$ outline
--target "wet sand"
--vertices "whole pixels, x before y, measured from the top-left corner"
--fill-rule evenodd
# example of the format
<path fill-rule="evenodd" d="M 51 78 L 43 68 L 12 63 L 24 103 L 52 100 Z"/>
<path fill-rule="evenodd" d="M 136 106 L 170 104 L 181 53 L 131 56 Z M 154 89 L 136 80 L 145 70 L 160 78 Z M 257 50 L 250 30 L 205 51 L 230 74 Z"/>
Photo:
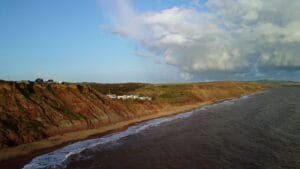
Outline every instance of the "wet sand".
<path fill-rule="evenodd" d="M 183 112 L 189 111 L 200 107 L 214 103 L 210 101 L 206 102 L 203 102 L 195 104 L 191 104 L 182 106 L 170 107 L 166 107 L 159 113 L 147 116 L 145 116 L 131 120 L 110 125 L 95 129 L 87 130 L 76 132 L 69 133 L 53 137 L 40 141 L 32 143 L 26 144 L 11 148 L 3 149 L 0 152 L 0 168 L 8 168 L 12 169 L 16 168 L 22 168 L 26 163 L 30 162 L 33 157 L 56 150 L 57 149 L 74 142 L 91 138 L 99 137 L 106 134 L 126 129 L 128 126 L 152 119 L 165 116 L 177 114 Z M 221 100 L 215 102 L 220 102 Z"/>
<path fill-rule="evenodd" d="M 300 87 L 285 87 L 283 88 L 273 89 L 269 91 L 249 98 L 227 103 L 216 105 L 205 110 L 201 110 L 190 117 L 186 119 L 179 119 L 150 128 L 140 133 L 126 137 L 110 144 L 102 145 L 73 156 L 68 160 L 68 168 L 73 169 L 80 168 L 93 169 L 179 169 L 185 168 L 194 169 L 229 169 L 233 168 L 250 169 L 300 169 Z"/>

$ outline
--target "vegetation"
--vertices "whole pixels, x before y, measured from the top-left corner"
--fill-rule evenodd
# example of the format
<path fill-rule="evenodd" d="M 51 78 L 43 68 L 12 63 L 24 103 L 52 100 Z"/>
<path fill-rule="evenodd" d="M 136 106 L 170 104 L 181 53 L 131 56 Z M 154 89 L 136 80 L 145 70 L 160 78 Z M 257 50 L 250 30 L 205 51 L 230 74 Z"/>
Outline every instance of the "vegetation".
<path fill-rule="evenodd" d="M 90 85 L 99 92 L 105 95 L 108 94 L 110 93 L 108 92 L 114 93 L 112 94 L 123 95 L 128 94 L 130 92 L 138 89 L 139 88 L 146 86 L 146 84 L 140 83 L 135 83 L 117 84 L 100 84 L 94 83 Z"/>
<path fill-rule="evenodd" d="M 84 116 L 81 115 L 81 114 L 74 112 L 70 110 L 64 109 L 62 109 L 61 112 L 66 116 L 69 118 L 70 118 L 71 122 L 73 120 L 81 120 L 85 119 Z"/>
<path fill-rule="evenodd" d="M 0 136 L 1 142 L 0 147 L 7 146 L 14 146 L 19 144 L 23 142 L 31 142 L 35 140 L 44 138 L 47 136 L 44 132 L 45 127 L 44 126 L 41 122 L 33 119 L 30 119 L 26 117 L 15 117 L 11 115 L 7 114 L 9 113 L 0 112 Z"/>
<path fill-rule="evenodd" d="M 168 107 L 178 107 L 188 105 L 198 105 L 203 102 L 212 102 L 239 96 L 261 90 L 261 86 L 256 83 L 219 82 L 211 83 L 170 84 L 146 84 L 138 83 L 116 84 L 80 84 L 68 83 L 64 84 L 54 83 L 32 83 L 2 82 L 0 85 L 0 147 L 7 147 L 35 141 L 51 136 L 98 126 L 102 126 L 157 113 Z M 111 94 L 124 95 L 137 95 L 150 97 L 154 100 L 148 101 L 141 101 L 109 99 L 106 95 L 110 92 Z"/>

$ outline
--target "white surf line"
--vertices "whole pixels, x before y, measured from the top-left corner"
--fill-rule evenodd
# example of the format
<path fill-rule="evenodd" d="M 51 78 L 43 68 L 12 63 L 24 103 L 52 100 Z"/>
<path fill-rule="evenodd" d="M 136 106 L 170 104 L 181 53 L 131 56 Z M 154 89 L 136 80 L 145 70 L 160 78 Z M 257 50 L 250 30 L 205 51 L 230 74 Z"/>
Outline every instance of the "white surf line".
<path fill-rule="evenodd" d="M 259 92 L 249 95 L 240 97 L 240 98 L 230 100 L 226 100 L 222 102 L 209 105 L 203 107 L 198 109 L 193 110 L 189 112 L 182 113 L 165 117 L 163 117 L 151 120 L 129 127 L 127 130 L 116 133 L 109 134 L 105 136 L 94 139 L 92 139 L 81 141 L 71 144 L 59 149 L 49 153 L 35 157 L 32 161 L 24 166 L 23 169 L 42 169 L 49 168 L 53 169 L 57 168 L 61 169 L 62 168 L 66 168 L 66 161 L 71 155 L 78 154 L 84 150 L 93 148 L 99 145 L 105 144 L 116 141 L 128 136 L 136 134 L 148 128 L 160 125 L 160 124 L 168 122 L 179 119 L 187 118 L 191 116 L 195 113 L 199 112 L 202 110 L 207 110 L 208 108 L 222 104 L 233 104 L 233 102 L 243 99 L 246 99 L 254 95 L 258 94 L 263 92 Z"/>

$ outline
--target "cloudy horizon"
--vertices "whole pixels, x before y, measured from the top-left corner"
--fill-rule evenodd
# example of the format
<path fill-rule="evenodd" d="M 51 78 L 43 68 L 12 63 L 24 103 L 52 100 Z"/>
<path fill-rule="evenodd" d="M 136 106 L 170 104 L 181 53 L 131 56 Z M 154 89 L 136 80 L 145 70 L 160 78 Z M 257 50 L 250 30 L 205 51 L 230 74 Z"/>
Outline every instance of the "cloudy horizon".
<path fill-rule="evenodd" d="M 72 9 L 60 9 L 56 17 L 50 11 L 56 10 L 59 3 L 47 1 L 47 6 L 41 6 L 37 1 L 31 0 L 27 5 L 32 11 L 26 11 L 21 4 L 17 5 L 4 2 L 3 6 L 10 7 L 0 13 L 0 17 L 6 24 L 0 33 L 4 37 L 0 42 L 0 57 L 2 64 L 0 79 L 6 79 L 10 76 L 14 79 L 31 79 L 35 77 L 54 78 L 69 81 L 122 82 L 179 82 L 202 81 L 274 79 L 300 81 L 300 33 L 298 29 L 300 25 L 299 16 L 300 1 L 292 0 L 285 1 L 277 0 L 192 0 L 165 1 L 157 0 L 153 1 L 121 0 L 93 0 L 85 2 L 65 0 L 61 5 L 65 7 L 71 5 Z M 14 16 L 13 11 L 24 10 L 24 16 Z M 40 13 L 44 14 L 36 19 L 29 18 Z M 32 10 L 36 8 L 40 9 L 45 8 L 50 9 L 44 11 Z M 20 20 L 27 15 L 27 23 Z M 11 25 L 15 27 L 11 31 Z"/>
<path fill-rule="evenodd" d="M 114 15 L 110 15 L 112 21 L 110 26 L 112 33 L 117 34 L 125 38 L 132 38 L 141 46 L 144 53 L 139 51 L 137 55 L 147 56 L 164 64 L 172 65 L 178 69 L 182 77 L 187 80 L 207 79 L 211 80 L 234 79 L 277 79 L 284 78 L 299 79 L 300 61 L 300 33 L 298 29 L 300 25 L 298 18 L 300 15 L 299 9 L 300 5 L 300 1 L 260 0 L 226 0 L 228 1 L 217 0 L 199 1 L 195 0 L 191 3 L 184 6 L 176 6 L 160 10 L 138 12 L 131 0 L 116 0 L 109 2 L 113 4 L 105 9 L 108 11 L 115 11 Z"/>

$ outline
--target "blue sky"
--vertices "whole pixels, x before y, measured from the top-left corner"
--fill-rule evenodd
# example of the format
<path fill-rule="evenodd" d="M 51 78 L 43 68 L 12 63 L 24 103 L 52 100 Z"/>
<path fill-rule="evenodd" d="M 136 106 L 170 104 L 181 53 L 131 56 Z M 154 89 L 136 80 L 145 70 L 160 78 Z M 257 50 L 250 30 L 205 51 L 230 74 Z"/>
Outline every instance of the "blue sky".
<path fill-rule="evenodd" d="M 261 20 L 259 16 L 264 14 L 264 7 L 270 4 L 257 5 L 235 15 L 231 14 L 226 18 L 220 18 L 215 11 L 222 11 L 230 5 L 230 0 L 226 3 L 216 0 L 212 0 L 208 3 L 204 1 L 178 0 L 123 0 L 42 0 L 1 0 L 0 5 L 0 79 L 20 80 L 25 79 L 33 80 L 38 77 L 49 79 L 77 82 L 81 81 L 96 82 L 172 82 L 222 80 L 242 80 L 266 78 L 299 80 L 300 61 L 298 56 L 292 55 L 298 52 L 299 43 L 298 39 L 291 39 L 286 32 L 286 44 L 273 42 L 263 48 L 254 45 L 250 53 L 243 46 L 249 46 L 250 39 L 243 39 L 227 30 L 232 28 L 226 26 L 235 24 L 241 28 L 246 26 L 237 25 L 235 16 L 243 14 L 252 20 L 248 27 L 254 30 L 261 28 L 260 37 L 271 36 L 264 33 L 264 28 L 273 29 L 276 35 L 276 20 L 269 21 Z M 280 51 L 292 51 L 291 55 L 283 56 Z M 234 4 L 237 9 L 245 9 L 242 4 Z M 287 24 L 287 31 L 298 32 Z M 192 42 L 186 41 L 195 37 L 200 37 Z M 235 43 L 244 45 L 232 48 Z M 212 37 L 219 40 L 206 41 Z M 269 39 L 258 39 L 263 43 Z M 261 24 L 269 22 L 273 25 Z M 140 37 L 141 32 L 147 34 Z M 167 18 L 162 23 L 161 18 Z M 257 15 L 255 22 L 252 18 Z M 126 8 L 125 12 L 119 12 Z M 109 16 L 113 14 L 119 17 Z M 174 26 L 179 28 L 173 30 Z M 278 11 L 285 14 L 285 11 Z M 278 53 L 277 48 L 281 49 Z M 231 37 L 226 39 L 222 37 Z"/>
<path fill-rule="evenodd" d="M 2 0 L 0 3 L 0 19 L 1 23 L 0 32 L 0 78 L 17 80 L 24 79 L 35 79 L 36 77 L 51 78 L 60 80 L 73 81 L 121 82 L 132 81 L 164 81 L 166 77 L 158 77 L 163 70 L 167 75 L 173 69 L 167 65 L 158 65 L 133 54 L 136 44 L 133 40 L 120 37 L 100 29 L 99 26 L 106 24 L 107 19 L 103 15 L 101 4 L 96 0 L 25 0 Z M 139 4 L 141 9 L 146 8 L 148 1 L 144 1 Z M 177 77 L 170 77 L 170 81 L 173 79 Z"/>

